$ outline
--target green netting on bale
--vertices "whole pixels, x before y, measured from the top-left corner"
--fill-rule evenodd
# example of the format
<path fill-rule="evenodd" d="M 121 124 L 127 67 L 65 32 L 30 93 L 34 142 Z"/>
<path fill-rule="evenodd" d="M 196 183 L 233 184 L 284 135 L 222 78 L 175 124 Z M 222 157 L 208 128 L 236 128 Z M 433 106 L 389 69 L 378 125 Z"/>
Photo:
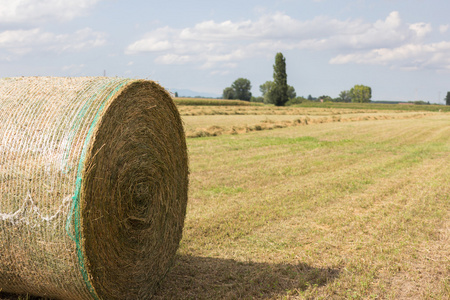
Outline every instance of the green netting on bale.
<path fill-rule="evenodd" d="M 171 264 L 181 238 L 187 202 L 188 166 L 185 138 L 179 114 L 169 94 L 157 84 L 151 81 L 98 77 L 70 78 L 38 77 L 0 79 L 0 292 L 21 293 L 64 299 L 147 299 L 152 295 Z"/>

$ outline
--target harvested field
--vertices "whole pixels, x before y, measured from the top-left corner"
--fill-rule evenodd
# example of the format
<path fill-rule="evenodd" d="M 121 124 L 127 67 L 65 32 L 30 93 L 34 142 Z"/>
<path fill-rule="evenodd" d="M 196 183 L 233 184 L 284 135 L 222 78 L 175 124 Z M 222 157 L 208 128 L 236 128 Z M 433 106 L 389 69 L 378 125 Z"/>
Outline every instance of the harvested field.
<path fill-rule="evenodd" d="M 307 108 L 289 107 L 275 107 L 271 106 L 255 107 L 243 107 L 217 106 L 213 107 L 205 106 L 184 107 L 179 107 L 185 127 L 187 137 L 195 137 L 216 136 L 224 134 L 240 134 L 253 131 L 268 130 L 287 127 L 321 123 L 338 122 L 352 122 L 374 120 L 421 118 L 430 115 L 440 113 L 430 112 L 386 111 L 363 110 Z"/>
<path fill-rule="evenodd" d="M 369 120 L 362 122 L 326 123 L 233 135 L 188 140 L 191 165 L 191 185 L 185 231 L 178 255 L 178 261 L 157 293 L 157 299 L 402 299 L 447 299 L 450 292 L 450 160 L 450 118 L 448 114 L 427 116 L 417 119 Z"/>
<path fill-rule="evenodd" d="M 369 114 L 375 114 L 381 112 L 387 112 L 382 110 L 366 109 L 322 108 L 312 107 L 286 107 L 264 106 L 205 106 L 201 105 L 197 106 L 183 106 L 179 105 L 180 114 L 187 116 L 204 115 L 305 115 L 326 116 L 339 115 L 362 114 L 368 113 Z M 408 111 L 398 110 L 389 111 L 386 113 L 403 113 Z"/>

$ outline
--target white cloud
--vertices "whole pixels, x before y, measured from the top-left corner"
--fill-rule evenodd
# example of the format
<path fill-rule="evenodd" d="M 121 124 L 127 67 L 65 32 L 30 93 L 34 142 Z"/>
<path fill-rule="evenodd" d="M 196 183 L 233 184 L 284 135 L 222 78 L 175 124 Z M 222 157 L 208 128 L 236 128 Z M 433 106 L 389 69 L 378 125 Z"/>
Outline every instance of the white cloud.
<path fill-rule="evenodd" d="M 344 50 L 367 49 L 389 47 L 389 48 L 398 46 L 413 41 L 418 41 L 424 38 L 431 30 L 431 25 L 425 23 L 407 24 L 402 21 L 398 12 L 394 11 L 389 14 L 385 20 L 379 20 L 372 24 L 363 23 L 362 25 L 364 29 L 360 32 L 355 33 L 338 31 L 328 39 L 328 43 L 344 49 Z"/>
<path fill-rule="evenodd" d="M 177 31 L 168 27 L 162 27 L 164 28 L 159 28 L 151 32 L 141 39 L 129 45 L 125 50 L 125 54 L 136 54 L 146 52 L 151 52 L 166 51 L 172 48 L 173 41 L 169 40 L 170 37 L 175 36 Z"/>
<path fill-rule="evenodd" d="M 15 54 L 22 55 L 27 53 L 31 51 L 32 49 L 30 42 L 31 38 L 35 41 L 37 39 L 45 38 L 44 36 L 38 37 L 39 31 L 41 31 L 37 28 L 29 30 L 17 30 L 5 31 L 0 33 L 0 48 L 6 49 Z"/>
<path fill-rule="evenodd" d="M 37 27 L 30 29 L 30 24 L 46 22 L 57 20 L 60 21 L 68 21 L 84 14 L 97 3 L 103 0 L 12 0 L 0 0 L 0 25 L 5 24 L 14 24 L 14 30 L 8 30 L 0 31 L 0 59 L 7 60 L 12 60 L 18 57 L 33 52 L 33 54 L 44 52 L 60 53 L 65 52 L 74 52 L 101 46 L 106 43 L 106 37 L 104 33 L 96 32 L 89 28 L 84 28 L 72 33 L 58 34 L 46 31 L 41 28 Z"/>
<path fill-rule="evenodd" d="M 388 65 L 402 69 L 413 70 L 428 68 L 437 69 L 450 69 L 450 59 L 447 54 L 450 50 L 450 42 L 444 42 L 425 44 L 407 44 L 391 49 L 385 48 L 375 49 L 368 52 L 356 53 L 343 55 L 339 55 L 331 59 L 329 63 L 336 64 L 345 64 L 349 63 L 366 64 L 375 64 Z"/>
<path fill-rule="evenodd" d="M 261 55 L 270 50 L 276 51 L 280 49 L 295 48 L 299 45 L 298 41 L 311 38 L 315 36 L 327 36 L 328 27 L 339 28 L 345 27 L 344 21 L 332 20 L 327 25 L 324 18 L 317 18 L 311 21 L 299 21 L 281 13 L 277 13 L 273 15 L 265 15 L 256 21 L 248 21 L 235 22 L 227 21 L 220 23 L 209 21 L 202 22 L 188 28 L 180 29 L 175 29 L 167 27 L 157 29 L 149 33 L 141 39 L 129 45 L 125 50 L 125 54 L 157 53 L 156 63 L 166 64 L 181 64 L 195 62 L 202 68 L 212 68 L 218 65 L 228 68 L 228 63 L 233 63 L 257 55 Z M 355 21 L 351 28 L 345 28 L 346 31 L 359 31 L 360 21 Z"/>
<path fill-rule="evenodd" d="M 207 21 L 196 24 L 192 27 L 178 29 L 167 27 L 160 28 L 150 32 L 141 39 L 129 45 L 125 51 L 126 55 L 152 53 L 156 55 L 155 62 L 163 64 L 177 64 L 196 63 L 201 68 L 228 68 L 230 64 L 252 57 L 271 55 L 279 51 L 302 49 L 318 51 L 325 50 L 338 53 L 330 63 L 361 63 L 366 59 L 370 59 L 374 63 L 388 64 L 395 60 L 387 57 L 401 58 L 398 54 L 410 45 L 421 45 L 432 30 L 431 24 L 421 22 L 412 24 L 405 23 L 398 12 L 393 11 L 384 19 L 369 23 L 359 19 L 341 20 L 320 16 L 310 20 L 301 20 L 293 18 L 284 13 L 278 13 L 262 15 L 259 19 L 235 22 L 229 21 L 218 23 L 214 21 Z M 396 49 L 395 53 L 388 52 Z"/>
<path fill-rule="evenodd" d="M 157 63 L 166 64 L 181 64 L 189 62 L 194 60 L 189 56 L 187 55 L 167 54 L 165 55 L 159 56 L 156 60 Z"/>
<path fill-rule="evenodd" d="M 159 40 L 155 38 L 150 37 L 148 38 L 142 39 L 128 46 L 125 52 L 127 54 L 134 54 L 142 52 L 150 52 L 165 51 L 170 49 L 171 47 L 171 43 L 167 40 Z"/>
<path fill-rule="evenodd" d="M 405 38 L 397 45 L 391 44 L 390 47 L 383 46 L 370 49 L 365 49 L 361 51 L 347 51 L 351 53 L 337 55 L 329 60 L 330 64 L 360 64 L 383 65 L 406 70 L 434 69 L 435 70 L 450 70 L 450 58 L 447 57 L 450 50 L 450 41 L 445 41 L 430 43 L 424 42 L 425 38 L 432 32 L 432 28 L 430 24 L 421 22 L 408 25 L 409 32 L 404 30 Z M 449 25 L 441 25 L 439 30 L 442 34 L 448 30 Z M 397 25 L 402 26 L 402 22 Z"/>
<path fill-rule="evenodd" d="M 11 59 L 11 56 L 19 56 L 24 55 L 33 51 L 33 53 L 44 51 L 45 52 L 61 53 L 64 52 L 76 52 L 104 45 L 106 43 L 105 34 L 98 32 L 96 32 L 89 28 L 82 29 L 70 34 L 56 34 L 49 32 L 45 32 L 38 28 L 26 30 L 11 30 L 0 32 L 0 53 L 5 52 L 9 55 L 2 55 Z"/>
<path fill-rule="evenodd" d="M 411 24 L 409 27 L 411 30 L 415 32 L 418 38 L 422 38 L 432 31 L 432 28 L 430 24 L 422 23 L 414 23 L 416 24 Z"/>
<path fill-rule="evenodd" d="M 0 23 L 27 23 L 39 21 L 45 21 L 50 19 L 54 19 L 64 21 L 70 20 L 83 14 L 101 0 L 22 0 L 0 0 Z"/>
<path fill-rule="evenodd" d="M 445 24 L 447 25 L 440 25 L 439 30 L 441 34 L 442 32 L 442 34 L 447 32 L 450 26 L 449 24 Z"/>

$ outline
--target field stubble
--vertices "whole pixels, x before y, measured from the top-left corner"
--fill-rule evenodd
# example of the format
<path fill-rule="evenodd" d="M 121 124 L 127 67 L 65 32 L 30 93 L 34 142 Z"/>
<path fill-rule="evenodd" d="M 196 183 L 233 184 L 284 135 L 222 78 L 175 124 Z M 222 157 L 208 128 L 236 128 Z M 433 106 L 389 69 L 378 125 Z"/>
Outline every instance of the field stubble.
<path fill-rule="evenodd" d="M 398 119 L 341 123 L 326 123 L 233 135 L 188 140 L 191 165 L 191 188 L 185 230 L 177 261 L 157 295 L 156 299 L 210 299 L 214 298 L 239 299 L 261 298 L 310 299 L 447 299 L 450 294 L 450 139 L 450 119 L 448 114 L 425 115 L 419 119 Z"/>

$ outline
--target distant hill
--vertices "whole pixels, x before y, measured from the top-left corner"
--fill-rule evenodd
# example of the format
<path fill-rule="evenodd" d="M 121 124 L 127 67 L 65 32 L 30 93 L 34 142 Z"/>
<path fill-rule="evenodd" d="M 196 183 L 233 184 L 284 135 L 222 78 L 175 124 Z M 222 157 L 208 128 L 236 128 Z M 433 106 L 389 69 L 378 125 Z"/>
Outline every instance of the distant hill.
<path fill-rule="evenodd" d="M 187 89 L 182 89 L 170 88 L 169 90 L 173 93 L 177 92 L 179 97 L 195 97 L 214 98 L 218 98 L 222 96 L 222 95 L 219 94 L 209 93 L 194 91 Z"/>

